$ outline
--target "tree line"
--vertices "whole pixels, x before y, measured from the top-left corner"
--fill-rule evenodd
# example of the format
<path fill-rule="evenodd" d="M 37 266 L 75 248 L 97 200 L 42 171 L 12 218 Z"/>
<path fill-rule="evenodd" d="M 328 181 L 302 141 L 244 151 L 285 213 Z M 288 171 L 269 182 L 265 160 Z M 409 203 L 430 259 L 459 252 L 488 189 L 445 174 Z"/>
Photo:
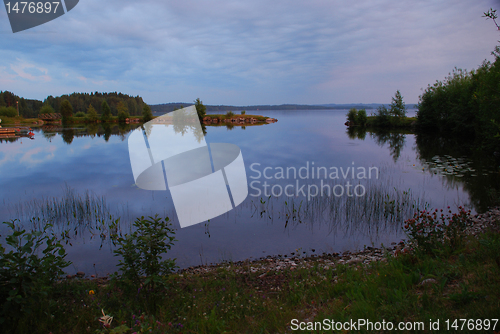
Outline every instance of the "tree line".
<path fill-rule="evenodd" d="M 458 137 L 466 137 L 475 143 L 476 147 L 493 151 L 500 152 L 500 49 L 498 45 L 492 53 L 495 58 L 493 62 L 485 60 L 477 70 L 468 71 L 456 68 L 442 81 L 438 80 L 433 85 L 429 85 L 420 97 L 418 108 L 418 127 L 422 130 L 442 133 Z M 488 19 L 492 19 L 498 29 L 500 28 L 496 21 L 498 17 L 495 9 L 491 9 L 482 16 Z"/>
<path fill-rule="evenodd" d="M 429 85 L 421 96 L 418 111 L 418 125 L 421 130 L 428 131 L 434 131 L 459 136 L 466 136 L 475 141 L 480 148 L 500 150 L 500 49 L 498 45 L 492 54 L 496 57 L 494 62 L 484 61 L 482 65 L 476 70 L 469 71 L 456 68 L 442 81 L 437 81 L 433 85 Z"/>
<path fill-rule="evenodd" d="M 62 102 L 66 100 L 71 104 L 74 114 L 81 112 L 86 113 L 91 104 L 98 114 L 103 114 L 102 106 L 104 101 L 108 105 L 112 116 L 118 116 L 121 108 L 125 107 L 130 116 L 140 116 L 143 112 L 145 104 L 141 96 L 137 96 L 133 97 L 125 94 L 115 92 L 107 93 L 73 93 L 69 95 L 64 95 L 57 97 L 49 96 L 43 101 L 26 99 L 18 96 L 11 92 L 7 91 L 0 91 L 0 110 L 16 110 L 17 116 L 17 102 L 19 102 L 19 115 L 28 118 L 35 118 L 42 113 L 49 113 L 60 112 Z"/>

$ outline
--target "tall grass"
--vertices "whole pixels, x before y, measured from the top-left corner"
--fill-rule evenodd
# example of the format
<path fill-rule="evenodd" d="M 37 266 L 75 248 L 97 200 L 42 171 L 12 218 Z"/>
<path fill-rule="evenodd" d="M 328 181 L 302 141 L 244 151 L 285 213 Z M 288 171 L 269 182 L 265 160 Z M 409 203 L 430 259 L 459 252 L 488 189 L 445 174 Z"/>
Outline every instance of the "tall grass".
<path fill-rule="evenodd" d="M 41 198 L 19 203 L 14 205 L 14 216 L 22 225 L 27 225 L 34 230 L 41 230 L 45 224 L 50 223 L 55 231 L 61 234 L 63 238 L 67 239 L 71 238 L 70 231 L 75 237 L 80 233 L 81 235 L 87 231 L 94 235 L 97 233 L 103 240 L 119 233 L 120 225 L 120 218 L 115 218 L 104 196 L 99 196 L 87 190 L 82 194 L 67 186 L 64 188 L 62 197 L 51 197 Z"/>
<path fill-rule="evenodd" d="M 70 221 L 79 225 L 85 225 L 99 220 L 106 219 L 110 214 L 110 209 L 106 202 L 104 195 L 100 197 L 86 190 L 84 194 L 80 194 L 66 185 L 66 187 L 63 192 L 63 196 L 59 198 L 54 197 L 37 199 L 14 205 L 15 213 L 21 221 L 34 217 L 38 217 L 42 220 L 55 224 L 64 223 Z"/>
<path fill-rule="evenodd" d="M 397 231 L 401 229 L 403 221 L 412 217 L 414 213 L 429 207 L 423 195 L 417 193 L 410 189 L 402 190 L 394 186 L 392 182 L 379 180 L 368 180 L 363 183 L 366 190 L 365 196 L 348 196 L 320 195 L 313 197 L 309 200 L 305 197 L 272 197 L 262 198 L 252 201 L 252 217 L 266 218 L 272 220 L 284 220 L 285 226 L 289 228 L 301 224 L 318 227 L 326 224 L 330 233 L 340 230 L 347 234 L 368 233 L 387 231 Z M 328 182 L 331 188 L 342 183 L 338 181 Z"/>

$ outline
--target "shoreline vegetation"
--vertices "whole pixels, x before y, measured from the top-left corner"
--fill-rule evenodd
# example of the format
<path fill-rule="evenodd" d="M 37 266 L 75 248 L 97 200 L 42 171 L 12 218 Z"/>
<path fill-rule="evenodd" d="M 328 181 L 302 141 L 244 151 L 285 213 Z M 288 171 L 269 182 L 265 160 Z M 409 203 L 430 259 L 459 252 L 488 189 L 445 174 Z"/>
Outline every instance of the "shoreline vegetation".
<path fill-rule="evenodd" d="M 153 114 L 150 106 L 142 102 L 142 98 L 135 97 L 141 102 L 139 106 L 135 102 L 128 105 L 121 100 L 110 106 L 105 98 L 101 98 L 100 108 L 96 109 L 91 103 L 85 111 L 82 111 L 81 103 L 85 103 L 80 101 L 80 107 L 75 109 L 68 99 L 52 98 L 52 104 L 57 105 L 58 114 L 56 113 L 48 98 L 38 110 L 34 111 L 30 109 L 29 115 L 36 115 L 38 118 L 30 117 L 24 117 L 26 110 L 22 114 L 11 105 L 15 102 L 17 107 L 19 98 L 7 91 L 5 92 L 0 92 L 0 117 L 3 125 L 25 125 L 29 124 L 34 126 L 43 125 L 73 124 L 112 123 L 141 124 L 156 118 Z M 258 115 L 246 115 L 244 109 L 239 115 L 235 115 L 231 110 L 224 114 L 216 114 L 206 115 L 206 107 L 199 98 L 194 101 L 200 122 L 204 125 L 225 125 L 229 126 L 240 125 L 259 125 L 273 123 L 277 121 L 276 119 Z M 90 97 L 86 94 L 80 94 L 74 93 L 68 97 L 74 99 L 82 96 L 85 98 L 93 100 L 98 96 L 104 95 L 97 92 L 92 93 Z M 137 115 L 137 109 L 142 105 L 142 115 Z M 129 97 L 120 93 L 119 96 L 124 100 Z M 75 110 L 81 110 L 74 113 Z"/>
<path fill-rule="evenodd" d="M 367 116 L 366 109 L 351 108 L 348 112 L 346 126 L 350 127 L 367 128 L 379 130 L 408 129 L 418 133 L 433 133 L 454 140 L 466 137 L 475 146 L 477 150 L 495 156 L 499 161 L 500 155 L 500 83 L 498 79 L 500 75 L 500 46 L 497 46 L 491 54 L 495 57 L 493 62 L 484 60 L 481 66 L 471 71 L 455 68 L 443 81 L 437 80 L 434 84 L 427 87 L 419 98 L 417 117 L 406 117 L 406 106 L 398 89 L 388 110 L 385 106 L 379 106 L 374 114 Z M 491 10 L 486 13 L 484 17 L 496 19 L 496 11 Z"/>
<path fill-rule="evenodd" d="M 392 103 L 390 104 L 389 109 L 384 106 L 386 105 L 379 106 L 376 111 L 376 112 L 367 117 L 366 109 L 361 109 L 351 108 L 346 115 L 347 119 L 345 125 L 349 127 L 357 127 L 371 129 L 381 129 L 392 130 L 405 129 L 416 130 L 417 117 L 406 117 L 407 109 L 399 90 L 398 90 L 392 99 Z"/>
<path fill-rule="evenodd" d="M 337 322 L 372 323 L 372 327 L 350 328 L 355 332 L 382 332 L 382 321 L 396 327 L 402 322 L 430 332 L 430 321 L 439 323 L 439 332 L 474 332 L 480 322 L 482 330 L 500 330 L 497 320 L 500 295 L 500 211 L 497 207 L 474 217 L 460 207 L 456 215 L 446 210 L 422 211 L 404 223 L 409 240 L 381 248 L 366 247 L 361 251 L 315 255 L 315 250 L 297 249 L 294 253 L 252 261 L 228 262 L 217 265 L 193 267 L 168 274 L 175 267 L 171 260 L 162 261 L 160 256 L 174 240 L 167 218 L 136 219 L 137 232 L 116 239 L 120 247 L 116 253 L 122 257 L 121 264 L 122 274 L 109 277 L 84 278 L 83 272 L 62 280 L 53 275 L 40 294 L 41 272 L 34 281 L 18 280 L 30 274 L 27 267 L 12 266 L 13 258 L 6 256 L 12 262 L 2 264 L 1 278 L 4 283 L 9 268 L 18 268 L 16 279 L 0 286 L 6 301 L 1 314 L 5 333 L 138 333 L 142 332 L 155 333 L 255 333 L 262 332 L 287 333 L 296 329 L 309 332 L 331 331 L 331 320 Z M 58 252 L 60 244 L 49 237 L 50 253 L 63 266 L 64 254 Z M 45 256 L 37 270 L 57 269 Z M 37 242 L 34 235 L 19 231 L 16 238 Z M 474 319 L 473 324 L 464 324 L 453 321 L 460 318 Z M 398 332 L 416 332 L 415 327 Z M 20 243 L 18 249 L 25 252 L 24 244 Z M 151 241 L 159 247 L 147 247 Z M 155 229 L 164 232 L 152 234 Z"/>

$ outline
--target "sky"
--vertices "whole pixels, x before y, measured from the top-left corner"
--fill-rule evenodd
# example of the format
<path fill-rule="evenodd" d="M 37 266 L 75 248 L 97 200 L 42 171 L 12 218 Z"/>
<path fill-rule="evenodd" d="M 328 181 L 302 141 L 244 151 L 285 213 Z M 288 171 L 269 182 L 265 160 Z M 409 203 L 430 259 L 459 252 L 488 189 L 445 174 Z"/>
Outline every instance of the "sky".
<path fill-rule="evenodd" d="M 400 90 L 406 103 L 416 103 L 427 85 L 443 79 L 456 67 L 469 70 L 479 67 L 484 60 L 493 60 L 491 53 L 500 39 L 500 34 L 493 22 L 481 16 L 492 7 L 500 10 L 500 0 L 271 0 L 230 0 L 194 0 L 172 1 L 148 0 L 80 0 L 77 6 L 59 18 L 28 30 L 12 33 L 5 6 L 0 7 L 0 90 L 8 90 L 22 97 L 43 100 L 49 95 L 57 96 L 74 92 L 118 92 L 143 97 L 146 103 L 190 102 L 199 97 L 206 105 L 223 105 L 362 103 L 390 103 L 396 91 Z"/>

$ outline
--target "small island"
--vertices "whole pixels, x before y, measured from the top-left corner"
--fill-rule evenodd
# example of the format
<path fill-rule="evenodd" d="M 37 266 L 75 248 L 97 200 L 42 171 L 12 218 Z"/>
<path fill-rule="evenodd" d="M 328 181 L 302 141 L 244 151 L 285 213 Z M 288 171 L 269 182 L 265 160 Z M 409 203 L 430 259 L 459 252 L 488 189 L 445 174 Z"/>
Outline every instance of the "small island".
<path fill-rule="evenodd" d="M 203 117 L 202 121 L 204 125 L 237 125 L 241 126 L 256 125 L 268 124 L 277 122 L 277 119 L 259 115 L 247 115 L 243 113 L 236 116 L 233 112 L 229 112 L 224 115 L 220 114 L 207 115 Z"/>

